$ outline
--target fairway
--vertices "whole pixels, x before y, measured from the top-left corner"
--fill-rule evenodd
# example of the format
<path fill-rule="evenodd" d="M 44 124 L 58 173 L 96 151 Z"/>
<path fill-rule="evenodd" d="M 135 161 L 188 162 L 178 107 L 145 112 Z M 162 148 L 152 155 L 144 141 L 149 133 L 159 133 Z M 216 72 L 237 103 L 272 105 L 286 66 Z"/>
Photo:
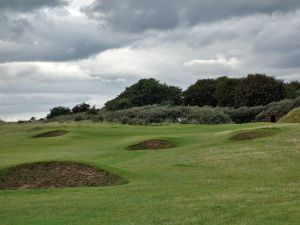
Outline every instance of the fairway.
<path fill-rule="evenodd" d="M 25 163 L 48 161 L 68 161 L 84 163 L 106 170 L 123 177 L 129 182 L 118 186 L 98 187 L 84 187 L 53 189 L 0 190 L 0 225 L 202 225 L 291 225 L 300 224 L 300 124 L 279 124 L 257 123 L 238 125 L 234 124 L 224 125 L 182 125 L 136 126 L 86 122 L 74 123 L 41 123 L 35 122 L 22 124 L 10 123 L 0 124 L 0 169 Z M 152 139 L 160 139 L 175 143 L 173 147 L 153 151 L 149 150 L 131 151 L 127 147 Z M 277 130 L 272 135 L 248 140 L 232 140 L 231 136 L 241 131 L 267 128 Z M 55 130 L 69 131 L 61 136 L 38 138 L 32 138 L 36 135 Z"/>

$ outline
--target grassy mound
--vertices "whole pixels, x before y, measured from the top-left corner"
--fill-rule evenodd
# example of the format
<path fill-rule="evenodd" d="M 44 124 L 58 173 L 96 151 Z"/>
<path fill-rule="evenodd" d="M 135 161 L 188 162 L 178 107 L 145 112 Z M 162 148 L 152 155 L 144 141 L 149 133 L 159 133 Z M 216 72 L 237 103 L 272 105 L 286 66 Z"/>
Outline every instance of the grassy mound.
<path fill-rule="evenodd" d="M 36 132 L 42 130 L 42 128 L 40 127 L 34 127 L 29 129 L 28 128 L 27 132 Z"/>
<path fill-rule="evenodd" d="M 52 137 L 61 136 L 66 134 L 70 131 L 62 130 L 52 130 L 54 131 L 50 131 L 38 134 L 33 137 L 37 138 L 50 137 Z"/>
<path fill-rule="evenodd" d="M 249 140 L 253 139 L 262 138 L 274 135 L 280 130 L 277 128 L 259 128 L 261 129 L 249 130 L 245 131 L 241 131 L 237 133 L 236 133 L 230 137 L 230 140 L 240 141 L 241 140 Z"/>
<path fill-rule="evenodd" d="M 282 118 L 281 118 L 279 122 L 284 123 L 300 123 L 300 107 L 299 107 L 295 109 L 290 112 Z"/>
<path fill-rule="evenodd" d="M 176 146 L 175 144 L 165 140 L 155 139 L 151 139 L 153 140 L 146 140 L 140 143 L 133 145 L 129 146 L 128 149 L 131 150 L 155 150 L 159 149 L 172 148 Z"/>
<path fill-rule="evenodd" d="M 62 162 L 54 161 L 52 162 L 40 162 L 20 165 L 4 169 L 0 171 L 0 189 L 39 189 L 73 187 L 81 187 L 85 186 L 89 187 L 106 186 L 118 185 L 126 182 L 125 179 L 119 176 L 98 168 L 80 163 L 70 162 Z"/>

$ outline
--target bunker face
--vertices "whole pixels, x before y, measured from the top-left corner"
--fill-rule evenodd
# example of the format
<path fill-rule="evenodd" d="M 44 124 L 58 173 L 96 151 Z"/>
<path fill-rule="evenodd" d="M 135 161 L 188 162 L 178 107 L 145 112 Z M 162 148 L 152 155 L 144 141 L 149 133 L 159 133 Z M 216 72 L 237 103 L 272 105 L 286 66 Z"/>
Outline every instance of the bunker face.
<path fill-rule="evenodd" d="M 230 139 L 231 140 L 237 140 L 235 141 L 244 140 L 249 140 L 253 139 L 262 138 L 274 135 L 280 130 L 277 128 L 262 128 L 260 129 L 246 131 L 242 131 L 231 136 Z"/>
<path fill-rule="evenodd" d="M 128 147 L 129 150 L 155 150 L 159 149 L 172 148 L 176 146 L 175 144 L 165 140 L 154 139 L 152 140 L 147 140 L 142 142 Z"/>
<path fill-rule="evenodd" d="M 54 130 L 52 131 L 46 132 L 38 134 L 33 137 L 37 138 L 50 137 L 55 137 L 64 135 L 68 133 L 70 131 L 62 130 Z"/>
<path fill-rule="evenodd" d="M 25 164 L 5 169 L 0 171 L 0 189 L 42 189 L 53 188 L 76 187 L 86 187 L 109 186 L 118 185 L 126 183 L 125 179 L 119 176 L 104 170 L 80 163 L 70 162 L 37 162 L 39 163 Z"/>

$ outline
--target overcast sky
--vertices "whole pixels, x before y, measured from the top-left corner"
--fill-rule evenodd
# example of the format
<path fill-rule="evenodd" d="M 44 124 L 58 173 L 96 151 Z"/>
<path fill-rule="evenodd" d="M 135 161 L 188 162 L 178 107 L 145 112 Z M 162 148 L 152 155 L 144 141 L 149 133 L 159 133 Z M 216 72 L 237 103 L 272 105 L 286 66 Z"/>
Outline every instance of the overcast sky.
<path fill-rule="evenodd" d="M 266 73 L 288 81 L 300 79 L 300 0 L 294 0 L 163 0 L 0 0 L 0 119 L 9 121 L 28 118 L 32 116 L 41 117 L 45 116 L 51 107 L 60 105 L 71 106 L 84 101 L 101 107 L 107 99 L 112 99 L 126 87 L 134 83 L 141 78 L 153 77 L 163 82 L 185 88 L 200 78 L 213 78 L 224 75 L 238 77 L 253 73 Z"/>

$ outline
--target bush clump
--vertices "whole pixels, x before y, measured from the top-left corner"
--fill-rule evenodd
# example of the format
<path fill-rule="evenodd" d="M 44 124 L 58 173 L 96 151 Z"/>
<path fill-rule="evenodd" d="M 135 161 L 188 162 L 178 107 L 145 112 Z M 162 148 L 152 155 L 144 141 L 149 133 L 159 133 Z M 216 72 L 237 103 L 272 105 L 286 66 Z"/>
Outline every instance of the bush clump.
<path fill-rule="evenodd" d="M 186 123 L 209 124 L 218 124 L 231 123 L 232 121 L 228 115 L 220 108 L 202 107 L 192 107 L 176 106 L 172 107 L 166 106 L 159 106 L 155 105 L 153 106 L 135 107 L 133 108 L 111 112 L 107 112 L 104 120 L 111 122 L 119 122 L 123 124 L 139 124 L 143 125 L 147 124 L 164 123 Z"/>
<path fill-rule="evenodd" d="M 267 105 L 264 110 L 257 115 L 255 119 L 257 121 L 263 121 L 266 116 L 272 114 L 280 115 L 284 115 L 291 111 L 293 109 L 300 106 L 300 97 L 299 97 L 295 99 L 285 99 L 278 102 L 273 102 Z"/>
<path fill-rule="evenodd" d="M 249 123 L 254 121 L 256 116 L 263 111 L 266 107 L 264 106 L 257 106 L 253 107 L 242 107 L 237 109 L 233 109 L 229 111 L 229 115 L 234 122 L 237 123 L 241 124 L 242 123 Z"/>
<path fill-rule="evenodd" d="M 47 115 L 47 119 L 49 119 L 60 116 L 70 114 L 71 112 L 71 111 L 68 107 L 58 106 L 59 107 L 55 107 L 51 109 L 50 108 L 50 113 Z"/>

